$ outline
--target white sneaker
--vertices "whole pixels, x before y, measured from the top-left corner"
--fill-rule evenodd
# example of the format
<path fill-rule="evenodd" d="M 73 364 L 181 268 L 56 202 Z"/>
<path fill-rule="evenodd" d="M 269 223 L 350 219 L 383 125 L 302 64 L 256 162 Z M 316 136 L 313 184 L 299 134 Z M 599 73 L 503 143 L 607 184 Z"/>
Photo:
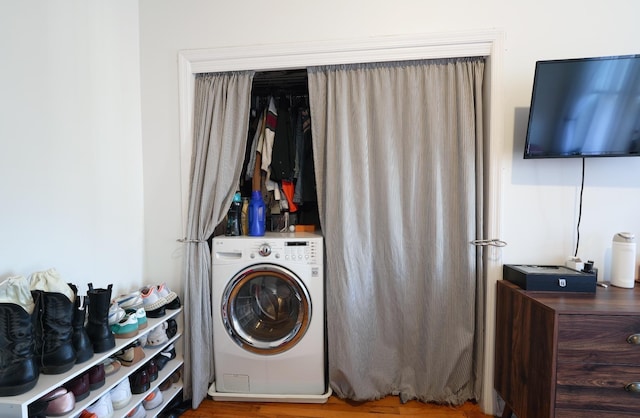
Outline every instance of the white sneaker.
<path fill-rule="evenodd" d="M 110 326 L 118 323 L 125 317 L 126 313 L 124 309 L 122 308 L 115 301 L 110 303 L 108 314 L 108 325 Z"/>
<path fill-rule="evenodd" d="M 142 298 L 139 291 L 135 291 L 127 295 L 123 295 L 116 297 L 115 301 L 120 307 L 126 310 L 129 309 L 137 309 L 142 307 L 143 303 Z"/>
<path fill-rule="evenodd" d="M 156 387 L 150 394 L 146 396 L 142 403 L 145 410 L 150 410 L 156 408 L 163 403 L 163 396 L 161 391 Z"/>
<path fill-rule="evenodd" d="M 143 307 L 136 309 L 127 309 L 126 312 L 129 313 L 134 313 L 137 319 L 139 329 L 143 329 L 147 327 L 148 323 L 147 316 L 146 317 L 146 312 Z"/>
<path fill-rule="evenodd" d="M 96 414 L 97 418 L 110 418 L 113 416 L 114 412 L 110 394 L 111 393 L 107 392 L 94 403 L 85 409 L 89 412 Z"/>
<path fill-rule="evenodd" d="M 112 389 L 111 389 L 109 393 L 111 397 L 112 405 L 114 410 L 118 410 L 123 408 L 128 405 L 132 398 L 132 394 L 129 379 L 123 379 L 123 380 Z"/>
<path fill-rule="evenodd" d="M 134 312 L 130 314 L 126 314 L 124 318 L 117 323 L 110 325 L 110 328 L 115 338 L 129 338 L 137 335 L 139 327 L 138 326 L 138 320 Z"/>
<path fill-rule="evenodd" d="M 161 283 L 163 284 L 157 286 L 157 292 L 160 297 L 165 299 L 166 303 L 166 308 L 174 310 L 180 308 L 181 304 L 177 294 L 173 291 L 168 288 L 165 283 Z"/>
<path fill-rule="evenodd" d="M 27 313 L 32 314 L 35 306 L 33 298 L 29 288 L 29 284 L 25 278 L 21 276 L 15 276 L 8 278 L 1 283 L 0 284 L 0 303 L 11 303 L 19 305 L 24 308 Z"/>
<path fill-rule="evenodd" d="M 165 322 L 151 330 L 147 335 L 146 346 L 155 347 L 163 344 L 168 341 L 168 337 L 166 333 L 167 324 Z"/>
<path fill-rule="evenodd" d="M 165 310 L 166 300 L 164 297 L 160 297 L 157 290 L 156 286 L 150 286 L 152 287 L 143 288 L 140 293 L 143 302 L 143 306 L 146 312 L 147 317 L 154 318 L 159 318 L 165 315 Z"/>

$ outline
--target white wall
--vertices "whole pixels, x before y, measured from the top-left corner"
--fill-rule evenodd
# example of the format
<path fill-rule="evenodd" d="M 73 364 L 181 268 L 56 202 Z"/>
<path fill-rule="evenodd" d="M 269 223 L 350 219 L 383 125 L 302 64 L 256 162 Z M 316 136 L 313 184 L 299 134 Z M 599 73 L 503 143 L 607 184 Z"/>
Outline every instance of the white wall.
<path fill-rule="evenodd" d="M 127 0 L 105 2 L 83 0 L 54 2 L 43 0 L 24 2 L 4 2 L 0 19 L 0 261 L 0 280 L 12 275 L 28 276 L 34 272 L 55 267 L 66 281 L 77 284 L 81 292 L 86 292 L 89 281 L 99 288 L 114 283 L 114 293 L 128 291 L 143 285 L 143 209 L 140 77 L 138 31 L 138 4 Z"/>
<path fill-rule="evenodd" d="M 0 26 L 0 279 L 56 266 L 66 280 L 82 285 L 92 280 L 99 287 L 113 282 L 118 292 L 165 281 L 178 290 L 181 282 L 182 248 L 175 240 L 182 236 L 178 110 L 177 54 L 179 50 L 246 45 L 272 45 L 295 41 L 320 41 L 495 28 L 504 32 L 503 87 L 504 147 L 498 151 L 502 158 L 502 238 L 509 242 L 502 255 L 504 263 L 560 263 L 574 250 L 580 161 L 523 161 L 521 156 L 535 60 L 544 59 L 638 53 L 640 3 L 635 0 L 577 1 L 454 0 L 450 1 L 401 0 L 393 2 L 365 0 L 306 2 L 291 0 L 268 1 L 150 0 L 114 0 L 107 2 L 92 0 L 4 2 Z M 580 254 L 605 268 L 612 234 L 625 229 L 640 235 L 640 158 L 587 160 Z"/>
<path fill-rule="evenodd" d="M 522 160 L 535 60 L 640 53 L 640 46 L 635 40 L 640 38 L 640 26 L 634 25 L 632 16 L 640 13 L 640 2 L 617 0 L 605 5 L 597 1 L 577 2 L 531 2 L 512 11 L 506 18 L 511 17 L 512 21 L 504 25 L 507 41 L 505 65 L 505 139 L 504 158 L 507 163 L 503 181 L 504 186 L 503 237 L 510 245 L 505 249 L 503 258 L 506 263 L 560 264 L 575 251 L 582 160 Z M 611 243 L 614 233 L 628 230 L 640 236 L 640 218 L 637 214 L 640 207 L 640 158 L 620 158 L 586 159 L 584 200 L 580 233 L 579 257 L 594 260 L 602 279 L 608 279 Z"/>
<path fill-rule="evenodd" d="M 268 2 L 236 1 L 232 2 L 140 0 L 140 20 L 145 197 L 146 213 L 145 224 L 145 270 L 152 275 L 180 275 L 182 247 L 174 240 L 183 234 L 180 206 L 177 75 L 176 56 L 179 50 L 246 45 L 271 45 L 289 42 L 363 38 L 493 28 L 504 32 L 503 95 L 504 147 L 500 152 L 502 158 L 502 238 L 510 244 L 503 251 L 502 258 L 505 263 L 536 263 L 559 264 L 574 251 L 578 191 L 580 180 L 580 161 L 524 161 L 521 157 L 535 61 L 545 59 L 639 53 L 640 25 L 635 21 L 640 12 L 640 3 L 633 0 L 615 0 L 606 4 L 595 1 L 549 1 L 529 2 L 505 0 L 482 1 L 458 0 L 447 2 L 425 1 L 348 1 L 302 2 L 291 0 Z M 580 252 L 579 256 L 594 260 L 599 267 L 604 266 L 613 233 L 620 231 L 630 231 L 640 235 L 640 167 L 640 158 L 587 160 Z"/>

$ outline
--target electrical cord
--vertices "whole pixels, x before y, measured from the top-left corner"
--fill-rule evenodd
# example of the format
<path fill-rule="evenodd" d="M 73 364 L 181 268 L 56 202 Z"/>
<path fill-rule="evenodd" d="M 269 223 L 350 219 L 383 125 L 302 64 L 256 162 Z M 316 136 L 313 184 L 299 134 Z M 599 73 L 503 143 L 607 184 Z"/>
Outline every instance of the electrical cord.
<path fill-rule="evenodd" d="M 582 161 L 582 175 L 580 192 L 579 205 L 579 209 L 577 225 L 576 229 L 577 235 L 575 252 L 573 257 L 577 257 L 580 239 L 580 226 L 582 214 L 583 196 L 584 187 L 585 169 L 585 159 L 583 156 Z"/>

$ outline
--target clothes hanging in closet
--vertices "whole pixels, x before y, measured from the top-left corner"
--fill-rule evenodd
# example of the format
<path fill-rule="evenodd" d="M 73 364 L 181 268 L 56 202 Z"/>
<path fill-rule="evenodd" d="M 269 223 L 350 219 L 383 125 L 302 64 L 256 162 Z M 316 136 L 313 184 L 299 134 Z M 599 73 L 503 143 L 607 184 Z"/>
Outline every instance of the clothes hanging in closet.
<path fill-rule="evenodd" d="M 315 201 L 315 183 L 314 178 L 308 98 L 299 96 L 295 103 L 291 94 L 276 99 L 273 95 L 266 98 L 257 98 L 257 107 L 261 107 L 252 112 L 253 119 L 251 125 L 256 127 L 256 131 L 250 132 L 244 178 L 248 181 L 252 179 L 256 162 L 256 154 L 260 153 L 265 198 L 270 204 L 272 214 L 282 211 L 294 212 L 306 201 Z"/>

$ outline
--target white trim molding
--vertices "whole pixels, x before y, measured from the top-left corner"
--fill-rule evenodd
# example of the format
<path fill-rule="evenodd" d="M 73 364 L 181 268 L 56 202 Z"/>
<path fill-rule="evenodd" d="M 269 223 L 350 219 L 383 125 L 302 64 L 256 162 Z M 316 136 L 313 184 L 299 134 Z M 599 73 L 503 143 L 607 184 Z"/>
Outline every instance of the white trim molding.
<path fill-rule="evenodd" d="M 501 154 L 503 139 L 503 126 L 501 100 L 502 92 L 502 73 L 503 36 L 501 31 L 492 29 L 448 33 L 393 36 L 313 42 L 300 42 L 280 44 L 222 47 L 217 48 L 180 51 L 178 56 L 180 129 L 182 214 L 184 229 L 188 206 L 192 148 L 194 85 L 195 75 L 199 73 L 251 70 L 259 71 L 296 69 L 315 66 L 375 62 L 482 56 L 487 57 L 485 74 L 488 111 L 487 116 L 489 143 L 487 190 L 485 194 L 488 222 L 488 238 L 500 237 Z M 480 404 L 484 412 L 493 416 L 496 404 L 493 388 L 493 354 L 495 326 L 495 285 L 501 274 L 500 257 L 488 257 L 486 290 L 484 378 Z"/>

